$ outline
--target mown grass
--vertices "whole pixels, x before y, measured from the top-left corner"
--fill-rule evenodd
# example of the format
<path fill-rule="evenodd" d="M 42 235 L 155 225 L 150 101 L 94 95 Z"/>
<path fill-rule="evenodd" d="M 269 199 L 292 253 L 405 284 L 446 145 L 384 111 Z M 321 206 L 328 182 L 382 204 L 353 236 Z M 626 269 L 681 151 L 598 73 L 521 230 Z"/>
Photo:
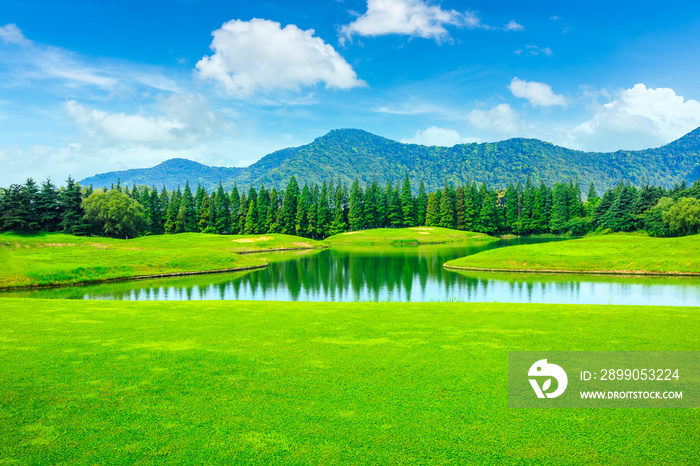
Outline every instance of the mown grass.
<path fill-rule="evenodd" d="M 380 229 L 375 229 L 356 231 L 339 234 L 326 238 L 323 242 L 331 246 L 367 246 L 380 245 L 403 246 L 414 246 L 422 244 L 434 244 L 468 242 L 484 242 L 497 241 L 497 239 L 482 233 L 468 232 L 438 227 L 412 227 L 414 228 Z"/>
<path fill-rule="evenodd" d="M 700 308 L 446 303 L 117 302 L 1 299 L 0 320 L 0 464 L 71 465 L 195 464 L 308 465 L 364 464 L 493 464 L 669 465 L 696 464 L 700 456 L 700 412 L 696 409 L 507 409 L 507 352 L 516 350 L 677 351 L 700 350 L 695 330 L 700 327 Z"/>
<path fill-rule="evenodd" d="M 49 234 L 25 235 L 0 234 L 0 288 L 97 282 L 105 280 L 131 277 L 264 266 L 265 262 L 262 257 L 241 255 L 240 253 L 270 250 L 320 247 L 318 242 L 287 235 L 243 236 L 225 236 L 190 233 L 174 235 L 148 236 L 127 240 L 73 236 L 55 233 Z"/>
<path fill-rule="evenodd" d="M 522 271 L 544 271 L 591 272 L 595 271 L 613 273 L 660 273 L 664 274 L 685 273 L 700 273 L 700 235 L 675 238 L 659 238 L 630 234 L 613 234 L 615 235 L 594 236 L 568 241 L 515 246 L 506 248 L 489 250 L 447 262 L 445 267 L 488 269 Z"/>

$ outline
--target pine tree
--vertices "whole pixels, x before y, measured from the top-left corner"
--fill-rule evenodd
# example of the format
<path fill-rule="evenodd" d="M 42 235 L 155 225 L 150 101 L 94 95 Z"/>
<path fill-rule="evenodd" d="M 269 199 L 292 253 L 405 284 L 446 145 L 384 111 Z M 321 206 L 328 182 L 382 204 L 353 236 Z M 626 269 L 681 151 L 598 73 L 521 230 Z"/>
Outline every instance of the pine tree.
<path fill-rule="evenodd" d="M 244 191 L 240 196 L 240 205 L 238 211 L 238 217 L 235 221 L 235 230 L 236 234 L 245 234 L 245 228 L 248 211 L 249 204 Z M 231 229 L 234 229 L 233 225 Z"/>
<path fill-rule="evenodd" d="M 230 228 L 230 232 L 233 234 L 238 234 L 239 232 L 238 226 L 241 207 L 241 201 L 237 185 L 234 185 L 230 197 L 229 209 L 230 211 L 230 218 L 229 222 Z"/>
<path fill-rule="evenodd" d="M 440 210 L 438 226 L 446 228 L 454 228 L 454 224 L 455 220 L 454 215 L 454 207 L 450 192 L 447 184 L 446 183 L 442 192 L 440 203 Z"/>
<path fill-rule="evenodd" d="M 363 193 L 356 178 L 351 185 L 349 203 L 349 207 L 348 222 L 350 231 L 355 231 L 363 229 L 365 225 L 365 221 L 363 213 Z"/>
<path fill-rule="evenodd" d="M 270 194 L 270 199 L 267 213 L 265 219 L 265 231 L 271 233 L 278 233 L 278 226 L 276 222 L 279 210 L 279 194 L 274 186 Z"/>
<path fill-rule="evenodd" d="M 11 231 L 17 233 L 32 231 L 29 216 L 27 209 L 27 205 L 26 194 L 22 186 L 14 184 L 7 189 L 2 198 L 2 207 L 0 219 L 0 224 L 3 231 Z"/>
<path fill-rule="evenodd" d="M 422 180 L 421 181 L 418 194 L 416 198 L 416 225 L 426 225 L 426 214 L 429 198 L 426 192 L 425 186 Z"/>
<path fill-rule="evenodd" d="M 36 205 L 37 213 L 38 226 L 41 231 L 53 232 L 58 230 L 62 214 L 59 196 L 59 192 L 48 177 L 42 184 L 40 192 L 38 193 Z"/>
<path fill-rule="evenodd" d="M 230 199 L 223 187 L 221 181 L 216 191 L 215 201 L 212 205 L 215 210 L 214 216 L 216 220 L 215 229 L 221 234 L 227 234 L 231 232 L 231 212 Z"/>
<path fill-rule="evenodd" d="M 466 230 L 465 211 L 465 192 L 463 186 L 459 186 L 456 190 L 455 203 L 455 228 L 459 230 Z"/>
<path fill-rule="evenodd" d="M 363 213 L 365 228 L 375 228 L 379 225 L 377 206 L 377 193 L 378 187 L 375 178 L 370 184 L 369 182 L 363 197 Z"/>
<path fill-rule="evenodd" d="M 60 226 L 65 234 L 82 235 L 89 233 L 90 229 L 89 225 L 84 221 L 84 211 L 82 207 L 82 202 L 83 196 L 80 186 L 69 176 L 67 181 L 65 190 L 61 192 L 60 198 L 61 208 L 64 214 Z"/>
<path fill-rule="evenodd" d="M 183 191 L 180 207 L 182 214 L 178 213 L 178 232 L 195 232 L 198 230 L 197 225 L 197 215 L 194 202 L 194 199 L 188 181 Z"/>
<path fill-rule="evenodd" d="M 198 213 L 198 231 L 204 233 L 217 232 L 212 227 L 209 221 L 211 213 L 211 209 L 210 198 L 206 193 L 202 196 L 200 196 L 199 203 L 200 207 Z"/>
<path fill-rule="evenodd" d="M 506 196 L 505 194 L 506 201 L 505 228 L 507 231 L 511 231 L 516 222 L 519 220 L 518 215 L 519 206 L 518 197 L 518 193 L 512 183 L 510 183 L 506 191 Z"/>
<path fill-rule="evenodd" d="M 320 192 L 317 213 L 317 237 L 324 237 L 328 236 L 328 232 L 331 224 L 331 215 L 329 201 L 329 193 L 327 183 L 324 181 Z"/>
<path fill-rule="evenodd" d="M 611 215 L 610 219 L 611 223 L 611 229 L 614 231 L 631 231 L 636 225 L 635 219 L 632 213 L 632 205 L 634 201 L 636 193 L 634 187 L 627 185 L 622 185 L 618 194 L 610 209 Z"/>
<path fill-rule="evenodd" d="M 438 226 L 440 221 L 440 191 L 435 191 L 437 192 L 430 193 L 426 211 L 426 226 Z"/>
<path fill-rule="evenodd" d="M 566 186 L 562 183 L 556 183 L 553 192 L 553 206 L 550 224 L 550 230 L 554 233 L 564 233 L 569 219 L 568 205 L 568 197 L 569 193 Z"/>
<path fill-rule="evenodd" d="M 244 227 L 243 232 L 248 235 L 256 233 L 258 223 L 257 218 L 257 192 L 253 186 L 251 185 L 248 196 L 248 202 L 246 215 Z"/>
<path fill-rule="evenodd" d="M 172 234 L 178 233 L 178 215 L 179 213 L 182 196 L 179 185 L 178 188 L 170 200 L 168 209 L 166 215 L 166 219 L 164 227 L 165 233 Z"/>
<path fill-rule="evenodd" d="M 295 234 L 296 230 L 295 226 L 296 222 L 296 211 L 300 192 L 298 184 L 295 177 L 292 176 L 286 188 L 281 213 L 280 232 L 286 234 Z"/>
<path fill-rule="evenodd" d="M 296 210 L 295 227 L 295 234 L 303 237 L 308 230 L 308 213 L 311 206 L 311 192 L 307 184 L 304 184 L 299 197 Z"/>
<path fill-rule="evenodd" d="M 406 173 L 404 180 L 401 193 L 402 221 L 403 225 L 407 227 L 411 227 L 416 225 L 415 218 L 415 207 L 408 175 Z"/>
<path fill-rule="evenodd" d="M 607 225 L 608 222 L 606 220 L 611 217 L 608 214 L 612 205 L 615 200 L 615 194 L 614 190 L 608 189 L 604 194 L 602 199 L 597 205 L 593 213 L 593 226 L 597 228 L 611 228 L 611 225 Z"/>
<path fill-rule="evenodd" d="M 313 189 L 311 193 L 311 204 L 308 211 L 307 216 L 307 230 L 303 236 L 313 238 L 317 238 L 318 216 L 318 203 L 320 195 L 318 186 L 314 184 Z"/>
<path fill-rule="evenodd" d="M 256 233 L 259 234 L 267 233 L 268 231 L 266 226 L 267 218 L 267 214 L 269 209 L 270 201 L 270 195 L 268 190 L 262 185 L 260 189 L 256 203 L 257 217 Z"/>
<path fill-rule="evenodd" d="M 492 233 L 496 232 L 497 226 L 496 217 L 495 194 L 493 195 L 488 191 L 486 190 L 479 213 L 478 226 L 478 231 L 485 233 Z"/>

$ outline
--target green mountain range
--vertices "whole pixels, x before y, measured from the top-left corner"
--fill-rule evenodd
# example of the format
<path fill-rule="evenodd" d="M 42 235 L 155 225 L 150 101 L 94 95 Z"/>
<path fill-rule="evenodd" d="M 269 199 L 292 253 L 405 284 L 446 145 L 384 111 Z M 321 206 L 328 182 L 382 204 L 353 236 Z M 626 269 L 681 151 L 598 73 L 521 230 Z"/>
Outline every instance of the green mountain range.
<path fill-rule="evenodd" d="M 474 143 L 445 147 L 404 144 L 357 129 L 334 130 L 307 145 L 275 151 L 246 168 L 211 167 L 181 158 L 171 159 L 151 168 L 111 172 L 93 176 L 80 181 L 81 186 L 108 187 L 120 180 L 122 185 L 146 185 L 174 189 L 188 181 L 193 187 L 200 183 L 211 191 L 221 181 L 227 190 L 234 186 L 262 185 L 284 188 L 292 175 L 300 183 L 320 183 L 331 178 L 349 183 L 357 177 L 363 185 L 375 178 L 383 184 L 389 179 L 395 181 L 402 180 L 406 172 L 416 188 L 422 179 L 430 191 L 440 188 L 445 182 L 458 184 L 469 181 L 486 182 L 489 187 L 505 187 L 511 182 L 524 181 L 529 175 L 536 182 L 543 181 L 549 185 L 577 177 L 583 187 L 594 181 L 599 192 L 625 180 L 639 186 L 645 182 L 668 187 L 683 181 L 690 182 L 700 178 L 700 127 L 679 139 L 662 147 L 638 151 L 620 151 L 609 153 L 586 152 L 568 149 L 535 139 L 518 138 L 492 143 Z"/>

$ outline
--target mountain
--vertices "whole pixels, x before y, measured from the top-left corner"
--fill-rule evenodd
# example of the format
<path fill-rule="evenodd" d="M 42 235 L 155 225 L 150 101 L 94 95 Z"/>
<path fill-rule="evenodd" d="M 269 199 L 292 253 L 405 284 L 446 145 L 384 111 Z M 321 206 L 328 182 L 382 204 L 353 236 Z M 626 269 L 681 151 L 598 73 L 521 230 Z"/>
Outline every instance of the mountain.
<path fill-rule="evenodd" d="M 583 188 L 593 181 L 599 192 L 627 179 L 636 186 L 646 181 L 656 185 L 667 186 L 700 178 L 700 127 L 679 139 L 659 148 L 636 151 L 620 151 L 609 153 L 586 152 L 568 149 L 535 139 L 516 138 L 494 143 L 466 144 L 445 147 L 404 144 L 357 129 L 334 130 L 304 146 L 284 149 L 267 155 L 249 167 L 241 168 L 211 167 L 184 159 L 171 159 L 152 168 L 105 173 L 84 179 L 79 184 L 106 188 L 120 180 L 123 185 L 153 185 L 173 189 L 187 181 L 194 186 L 200 183 L 209 190 L 214 189 L 220 180 L 228 190 L 236 183 L 240 186 L 264 184 L 269 187 L 284 188 L 292 175 L 301 183 L 320 183 L 332 177 L 349 183 L 356 178 L 364 185 L 375 177 L 383 184 L 388 178 L 399 182 L 407 172 L 415 188 L 423 180 L 428 190 L 438 189 L 446 182 L 461 183 L 472 180 L 495 187 L 505 187 L 511 182 L 523 181 L 530 175 L 537 183 L 542 179 L 547 185 L 578 177 Z"/>

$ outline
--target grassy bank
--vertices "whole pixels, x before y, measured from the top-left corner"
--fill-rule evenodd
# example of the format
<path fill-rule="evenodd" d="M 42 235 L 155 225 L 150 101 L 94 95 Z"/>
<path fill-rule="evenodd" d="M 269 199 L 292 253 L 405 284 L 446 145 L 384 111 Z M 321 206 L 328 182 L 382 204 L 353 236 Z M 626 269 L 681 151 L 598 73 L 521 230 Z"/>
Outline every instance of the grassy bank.
<path fill-rule="evenodd" d="M 308 248 L 318 247 L 318 242 L 287 235 L 243 236 L 225 236 L 190 233 L 174 235 L 148 236 L 127 240 L 81 237 L 52 233 L 26 236 L 7 234 L 0 235 L 0 288 L 83 283 L 122 278 L 261 267 L 266 263 L 262 257 L 241 255 L 243 253 L 270 250 Z"/>
<path fill-rule="evenodd" d="M 694 464 L 698 458 L 700 411 L 695 409 L 587 409 L 519 410 L 507 408 L 507 352 L 512 350 L 683 351 L 700 349 L 692 329 L 700 325 L 700 309 L 608 306 L 473 304 L 348 303 L 204 302 L 107 302 L 3 299 L 0 306 L 0 464 L 73 465 L 112 464 L 400 464 Z"/>
<path fill-rule="evenodd" d="M 367 246 L 380 245 L 403 246 L 413 246 L 423 244 L 435 244 L 469 242 L 484 242 L 497 241 L 497 239 L 482 233 L 469 232 L 437 227 L 415 227 L 411 228 L 387 229 L 373 229 L 343 233 L 326 238 L 323 242 L 331 246 Z"/>
<path fill-rule="evenodd" d="M 546 271 L 555 272 L 639 274 L 651 273 L 662 274 L 700 274 L 700 235 L 675 238 L 658 238 L 629 234 L 613 234 L 615 235 L 594 236 L 568 241 L 516 246 L 490 250 L 448 262 L 444 265 L 449 268 L 460 268 L 470 270 L 512 271 Z"/>

